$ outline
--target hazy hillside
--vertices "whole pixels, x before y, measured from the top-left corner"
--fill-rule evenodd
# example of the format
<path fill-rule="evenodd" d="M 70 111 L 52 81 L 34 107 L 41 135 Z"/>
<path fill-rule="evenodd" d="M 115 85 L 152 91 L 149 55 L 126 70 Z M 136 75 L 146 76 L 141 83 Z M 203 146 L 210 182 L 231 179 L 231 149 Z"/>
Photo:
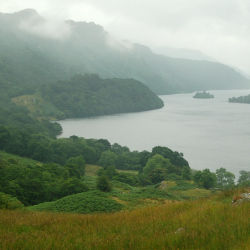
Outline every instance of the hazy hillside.
<path fill-rule="evenodd" d="M 211 58 L 202 52 L 198 50 L 187 49 L 183 48 L 177 48 L 167 47 L 163 46 L 165 47 L 160 47 L 154 48 L 154 50 L 156 53 L 164 55 L 169 57 L 187 59 L 193 60 L 210 61 L 216 61 L 215 59 Z"/>
<path fill-rule="evenodd" d="M 210 62 L 178 59 L 157 55 L 153 53 L 150 49 L 142 45 L 119 42 L 113 40 L 105 30 L 100 26 L 93 23 L 67 21 L 63 23 L 59 23 L 54 21 L 48 21 L 41 17 L 33 10 L 24 10 L 24 11 L 12 14 L 0 14 L 0 30 L 1 34 L 0 41 L 0 79 L 7 84 L 15 84 L 13 85 L 25 84 L 28 90 L 33 85 L 46 83 L 51 81 L 69 78 L 73 75 L 79 73 L 97 73 L 104 77 L 133 78 L 143 82 L 158 94 L 164 94 L 178 92 L 208 89 L 218 89 L 245 88 L 250 86 L 249 81 L 239 73 L 227 66 L 217 63 Z M 15 91 L 20 93 L 24 91 L 17 87 Z"/>

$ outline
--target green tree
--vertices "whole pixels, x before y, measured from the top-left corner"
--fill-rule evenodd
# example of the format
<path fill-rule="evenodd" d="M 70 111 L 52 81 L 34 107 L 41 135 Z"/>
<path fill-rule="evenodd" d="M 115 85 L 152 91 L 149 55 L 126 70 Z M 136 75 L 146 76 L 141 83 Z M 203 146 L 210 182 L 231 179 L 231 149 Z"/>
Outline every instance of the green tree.
<path fill-rule="evenodd" d="M 169 159 L 171 162 L 173 164 L 177 166 L 189 166 L 188 162 L 183 158 L 183 153 L 175 152 L 170 149 L 166 147 L 157 146 L 152 149 L 152 153 L 153 155 L 158 154 L 162 155 L 165 158 Z"/>
<path fill-rule="evenodd" d="M 10 133 L 6 127 L 2 126 L 0 126 L 0 149 L 5 149 L 9 140 L 10 140 Z"/>
<path fill-rule="evenodd" d="M 107 168 L 109 166 L 115 166 L 116 164 L 117 159 L 117 155 L 113 152 L 109 151 L 104 151 L 101 155 L 100 159 L 99 160 L 99 164 L 105 168 Z"/>
<path fill-rule="evenodd" d="M 99 176 L 97 180 L 97 189 L 98 189 L 103 192 L 110 192 L 112 189 L 111 183 L 109 182 L 108 177 L 104 176 Z"/>
<path fill-rule="evenodd" d="M 220 188 L 229 188 L 234 186 L 235 175 L 232 173 L 225 170 L 227 169 L 223 168 L 221 168 L 216 170 L 217 186 Z"/>
<path fill-rule="evenodd" d="M 17 198 L 13 197 L 10 195 L 0 192 L 0 209 L 15 209 L 22 208 L 23 206 L 23 205 Z"/>
<path fill-rule="evenodd" d="M 124 152 L 130 152 L 129 148 L 124 146 L 122 146 L 116 143 L 114 143 L 111 148 L 111 151 L 117 154 L 122 154 Z"/>
<path fill-rule="evenodd" d="M 202 187 L 208 189 L 213 188 L 216 184 L 216 175 L 213 173 L 208 169 L 204 169 L 203 171 L 197 171 L 194 175 L 194 180 L 196 184 L 200 187 Z"/>
<path fill-rule="evenodd" d="M 78 156 L 76 157 L 72 157 L 67 160 L 66 165 L 69 169 L 71 176 L 75 176 L 79 177 L 84 176 L 85 172 L 85 162 L 82 156 Z"/>
<path fill-rule="evenodd" d="M 240 170 L 240 176 L 238 180 L 238 184 L 239 186 L 243 186 L 250 187 L 250 171 L 246 171 L 242 170 L 241 172 Z"/>
<path fill-rule="evenodd" d="M 166 179 L 167 177 L 167 169 L 161 168 L 156 168 L 154 169 L 150 172 L 148 176 L 152 183 L 152 184 L 156 184 Z"/>
<path fill-rule="evenodd" d="M 86 185 L 80 180 L 77 178 L 73 177 L 73 178 L 68 179 L 64 182 L 63 183 L 60 189 L 61 191 L 60 195 L 61 197 L 66 196 L 73 194 L 84 192 L 88 191 L 88 189 Z"/>
<path fill-rule="evenodd" d="M 169 160 L 158 154 L 155 155 L 149 159 L 146 165 L 143 169 L 143 174 L 148 177 L 151 181 L 152 183 L 156 183 L 166 179 L 168 172 L 169 174 L 169 169 L 172 169 L 173 167 Z"/>

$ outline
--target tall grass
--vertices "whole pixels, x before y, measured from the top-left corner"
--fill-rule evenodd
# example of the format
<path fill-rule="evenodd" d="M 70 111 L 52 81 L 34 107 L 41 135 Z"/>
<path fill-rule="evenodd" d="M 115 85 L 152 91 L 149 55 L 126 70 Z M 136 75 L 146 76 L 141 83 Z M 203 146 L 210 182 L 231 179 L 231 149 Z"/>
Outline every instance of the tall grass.
<path fill-rule="evenodd" d="M 76 214 L 59 214 L 39 212 L 17 211 L 0 211 L 0 249 L 61 249 L 106 249 L 110 250 L 125 249 L 201 249 L 217 250 L 237 249 L 242 250 L 249 249 L 250 243 L 250 204 L 248 203 L 236 206 L 213 199 L 202 199 L 204 200 L 179 202 L 169 202 L 163 205 L 155 207 L 148 207 L 131 211 L 126 211 L 110 214 L 78 215 Z M 178 228 L 183 228 L 183 230 L 177 233 Z"/>

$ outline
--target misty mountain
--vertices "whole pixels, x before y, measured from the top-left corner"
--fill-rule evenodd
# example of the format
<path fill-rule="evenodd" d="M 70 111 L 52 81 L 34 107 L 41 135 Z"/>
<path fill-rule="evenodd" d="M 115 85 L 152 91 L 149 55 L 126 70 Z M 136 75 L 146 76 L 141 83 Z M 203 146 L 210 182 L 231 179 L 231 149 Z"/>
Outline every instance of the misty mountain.
<path fill-rule="evenodd" d="M 39 85 L 58 80 L 69 79 L 75 74 L 96 73 L 105 78 L 133 78 L 144 83 L 157 94 L 167 94 L 179 92 L 188 92 L 196 90 L 211 89 L 249 88 L 250 84 L 246 78 L 232 68 L 222 64 L 213 62 L 173 58 L 153 53 L 150 48 L 139 44 L 133 44 L 116 41 L 100 26 L 94 23 L 78 22 L 68 20 L 63 23 L 52 20 L 47 20 L 42 17 L 34 10 L 25 10 L 20 12 L 12 14 L 0 14 L 0 77 L 2 84 L 8 86 L 13 85 L 13 95 L 19 95 L 23 92 L 32 91 L 33 87 Z"/>
<path fill-rule="evenodd" d="M 200 51 L 199 50 L 195 50 L 182 48 L 175 48 L 167 47 L 163 46 L 165 47 L 160 47 L 154 48 L 154 50 L 156 53 L 164 55 L 170 57 L 184 59 L 197 60 L 206 61 L 210 61 L 215 62 L 216 60 L 212 58 L 211 58 Z"/>

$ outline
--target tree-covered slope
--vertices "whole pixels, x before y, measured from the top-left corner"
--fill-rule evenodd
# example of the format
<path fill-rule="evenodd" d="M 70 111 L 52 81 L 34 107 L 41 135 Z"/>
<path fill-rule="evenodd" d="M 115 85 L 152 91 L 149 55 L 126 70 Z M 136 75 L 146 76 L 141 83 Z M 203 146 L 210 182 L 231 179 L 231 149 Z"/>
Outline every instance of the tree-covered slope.
<path fill-rule="evenodd" d="M 163 106 L 163 101 L 158 97 L 147 87 L 141 83 L 132 79 L 102 79 L 97 75 L 87 75 L 83 76 L 79 75 L 74 77 L 69 81 L 59 81 L 55 83 L 46 85 L 41 88 L 41 92 L 44 99 L 51 103 L 59 110 L 63 113 L 65 118 L 78 117 L 85 117 L 99 115 L 104 115 L 118 113 L 142 111 L 160 108 Z"/>
<path fill-rule="evenodd" d="M 12 14 L 0 14 L 0 78 L 5 85 L 11 84 L 15 86 L 15 90 L 19 95 L 23 90 L 23 85 L 30 91 L 30 86 L 43 84 L 52 81 L 69 78 L 76 74 L 93 73 L 98 73 L 101 77 L 108 78 L 133 78 L 144 83 L 154 91 L 159 94 L 163 94 L 208 89 L 218 89 L 245 88 L 250 86 L 249 81 L 244 77 L 233 69 L 223 64 L 211 62 L 180 59 L 176 59 L 155 54 L 148 48 L 144 46 L 136 44 L 127 44 L 120 42 L 114 41 L 102 27 L 93 23 L 67 21 L 57 26 L 41 17 L 33 10 L 26 10 Z"/>
<path fill-rule="evenodd" d="M 81 178 L 84 172 L 85 164 L 84 160 L 80 157 L 75 157 L 68 159 L 67 163 L 62 165 L 51 163 L 44 164 L 33 160 L 32 159 L 20 157 L 16 155 L 10 154 L 0 151 L 0 193 L 2 192 L 13 196 L 17 198 L 25 205 L 32 205 L 47 201 L 52 201 L 68 195 L 83 192 L 87 190 L 87 186 L 83 182 Z"/>

